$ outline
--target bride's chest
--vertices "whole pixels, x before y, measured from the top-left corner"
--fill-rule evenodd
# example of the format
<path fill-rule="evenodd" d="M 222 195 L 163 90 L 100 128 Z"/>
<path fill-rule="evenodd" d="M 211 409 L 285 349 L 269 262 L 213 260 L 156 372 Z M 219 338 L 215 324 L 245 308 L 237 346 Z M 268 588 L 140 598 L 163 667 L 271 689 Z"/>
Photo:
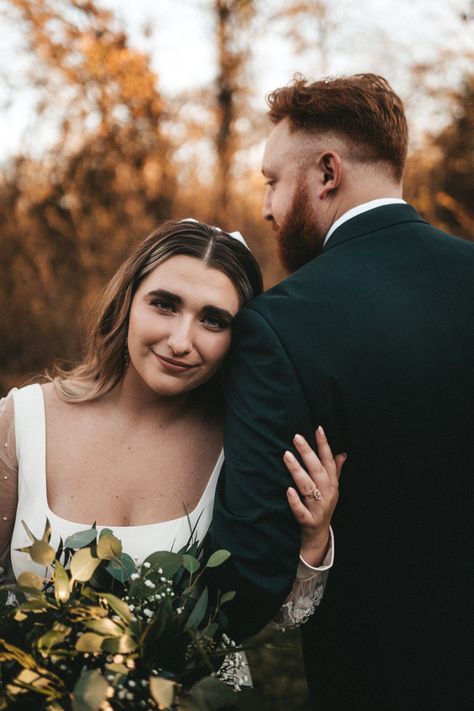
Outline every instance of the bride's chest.
<path fill-rule="evenodd" d="M 126 428 L 89 422 L 81 423 L 76 421 L 73 428 L 65 421 L 62 427 L 50 427 L 46 440 L 46 469 L 48 505 L 57 515 L 74 520 L 92 521 L 121 525 L 137 525 L 171 519 L 185 514 L 196 506 L 205 488 L 218 456 L 220 445 L 219 438 L 210 431 L 207 441 L 203 430 L 163 431 L 152 427 Z"/>

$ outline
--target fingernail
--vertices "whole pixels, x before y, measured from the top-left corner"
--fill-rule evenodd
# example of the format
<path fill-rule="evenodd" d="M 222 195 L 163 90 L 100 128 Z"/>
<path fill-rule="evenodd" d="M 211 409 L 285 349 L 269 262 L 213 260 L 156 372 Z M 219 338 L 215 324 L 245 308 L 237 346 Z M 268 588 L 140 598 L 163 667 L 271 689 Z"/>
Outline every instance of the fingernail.
<path fill-rule="evenodd" d="M 303 437 L 299 434 L 296 434 L 294 438 L 294 441 L 299 444 L 303 444 L 305 441 Z"/>
<path fill-rule="evenodd" d="M 322 426 L 320 426 L 322 425 L 318 426 L 317 430 L 318 434 L 324 436 L 324 434 L 325 434 Z"/>
<path fill-rule="evenodd" d="M 343 458 L 344 456 L 344 460 L 346 460 L 348 455 L 347 454 L 345 451 L 344 453 L 342 453 Z"/>
<path fill-rule="evenodd" d="M 294 461 L 295 459 L 294 455 L 288 450 L 286 450 L 284 454 L 284 458 L 285 458 L 291 461 Z"/>
<path fill-rule="evenodd" d="M 294 497 L 296 494 L 295 490 L 291 487 L 290 486 L 287 490 L 287 494 L 291 497 Z"/>

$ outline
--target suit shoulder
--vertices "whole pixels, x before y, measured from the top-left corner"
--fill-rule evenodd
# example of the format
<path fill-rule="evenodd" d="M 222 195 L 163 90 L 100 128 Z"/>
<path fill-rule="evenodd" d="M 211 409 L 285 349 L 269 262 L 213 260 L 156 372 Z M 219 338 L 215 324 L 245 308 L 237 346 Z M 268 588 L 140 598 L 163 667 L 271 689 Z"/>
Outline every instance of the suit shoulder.
<path fill-rule="evenodd" d="M 464 238 L 454 235 L 452 235 L 430 224 L 426 224 L 421 226 L 424 234 L 436 240 L 441 244 L 445 244 L 453 249 L 457 249 L 466 253 L 474 254 L 474 242 Z"/>

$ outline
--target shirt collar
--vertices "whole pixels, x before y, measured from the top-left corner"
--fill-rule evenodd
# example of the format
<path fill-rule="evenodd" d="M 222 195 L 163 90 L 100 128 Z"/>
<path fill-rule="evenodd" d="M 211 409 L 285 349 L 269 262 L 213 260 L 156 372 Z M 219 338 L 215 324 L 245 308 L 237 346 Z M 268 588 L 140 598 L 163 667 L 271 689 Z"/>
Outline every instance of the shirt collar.
<path fill-rule="evenodd" d="M 325 246 L 327 242 L 336 229 L 342 225 L 343 223 L 356 216 L 365 212 L 381 206 L 396 204 L 406 204 L 405 200 L 398 198 L 381 198 L 357 205 L 341 215 L 333 224 L 326 235 L 323 246 Z"/>

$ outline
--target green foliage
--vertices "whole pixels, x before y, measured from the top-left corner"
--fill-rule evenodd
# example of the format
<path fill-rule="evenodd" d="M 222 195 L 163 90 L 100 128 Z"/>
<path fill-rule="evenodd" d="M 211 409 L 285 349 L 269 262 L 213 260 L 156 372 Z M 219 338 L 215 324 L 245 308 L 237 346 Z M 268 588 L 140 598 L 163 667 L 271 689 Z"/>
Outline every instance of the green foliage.
<path fill-rule="evenodd" d="M 32 706 L 36 709 L 62 709 L 66 711 L 93 711 L 107 700 L 107 709 L 131 710 L 143 701 L 147 708 L 208 710 L 240 708 L 243 697 L 216 676 L 226 649 L 224 631 L 219 621 L 225 619 L 221 607 L 233 596 L 225 594 L 213 604 L 201 582 L 206 567 L 216 567 L 229 557 L 227 551 L 217 551 L 206 561 L 201 559 L 201 549 L 194 543 L 178 553 L 154 552 L 138 569 L 110 530 L 97 531 L 95 527 L 73 535 L 56 551 L 50 547 L 51 528 L 48 521 L 40 540 L 24 525 L 33 544 L 24 551 L 49 568 L 49 575 L 43 580 L 32 572 L 22 573 L 17 584 L 0 588 L 0 661 L 2 668 L 0 708 Z M 17 606 L 3 604 L 12 592 L 17 596 Z"/>

